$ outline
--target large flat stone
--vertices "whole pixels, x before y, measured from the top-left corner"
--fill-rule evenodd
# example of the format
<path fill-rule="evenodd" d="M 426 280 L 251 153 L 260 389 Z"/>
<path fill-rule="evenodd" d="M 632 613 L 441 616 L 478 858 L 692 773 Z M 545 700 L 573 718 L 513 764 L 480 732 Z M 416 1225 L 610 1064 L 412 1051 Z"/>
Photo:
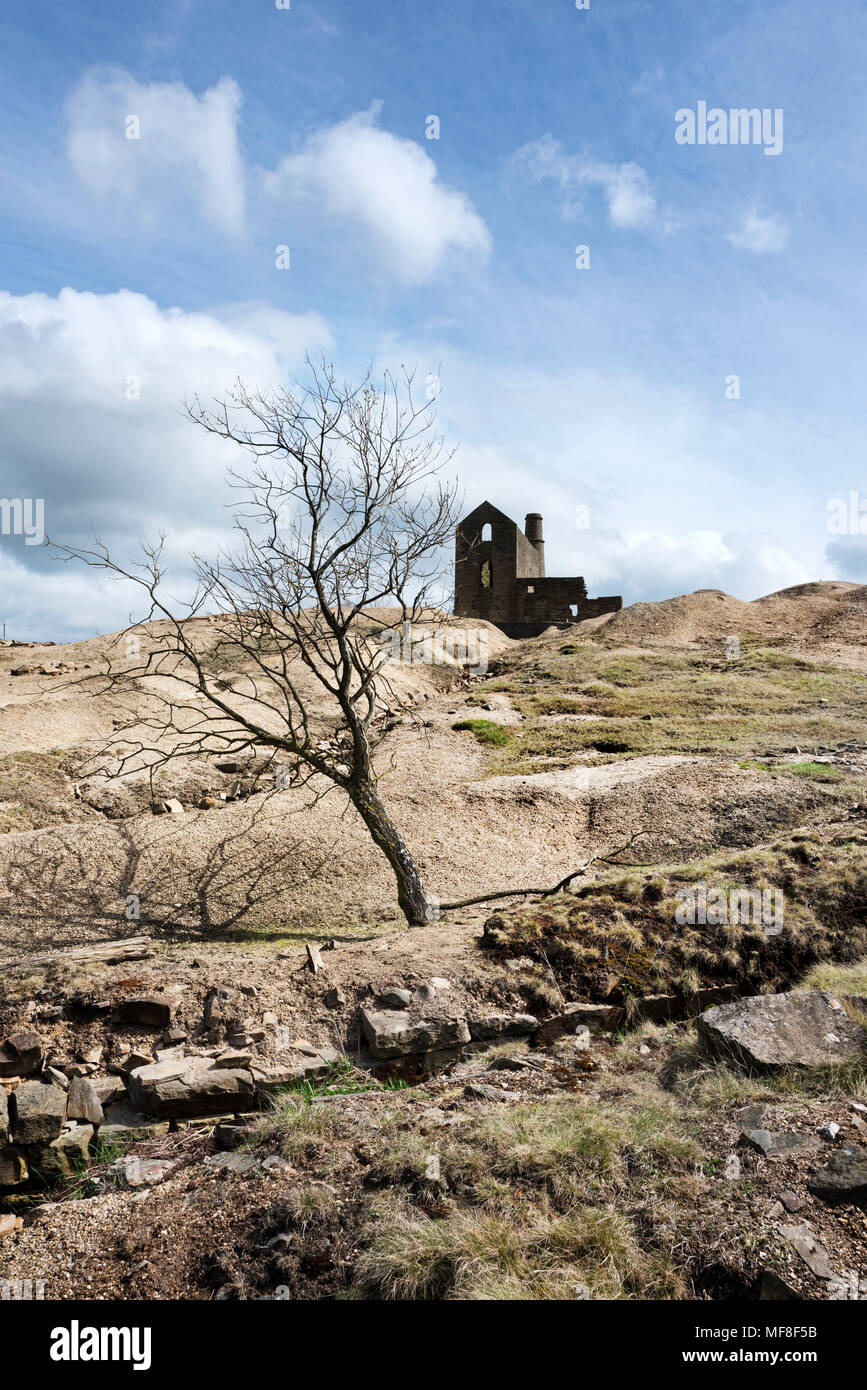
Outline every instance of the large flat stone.
<path fill-rule="evenodd" d="M 812 1194 L 830 1203 L 851 1203 L 862 1207 L 867 1206 L 867 1149 L 860 1147 L 848 1147 L 836 1151 L 826 1166 L 811 1176 L 807 1186 Z"/>
<path fill-rule="evenodd" d="M 176 1062 L 158 1063 L 135 1071 L 129 1078 L 129 1094 L 132 1105 L 142 1112 L 162 1118 L 217 1114 L 253 1109 L 255 1102 L 255 1090 L 252 1072 L 247 1069 L 213 1068 L 209 1059 L 186 1058 Z"/>
<path fill-rule="evenodd" d="M 458 1046 L 470 1042 L 470 1029 L 463 1018 L 415 1020 L 407 1012 L 389 1011 L 376 1012 L 362 1009 L 360 1015 L 362 1027 L 372 1055 L 377 1058 L 385 1059 L 413 1053 L 424 1053 L 434 1050 Z"/>
<path fill-rule="evenodd" d="M 812 990 L 742 998 L 709 1009 L 698 1017 L 698 1032 L 712 1052 L 747 1068 L 766 1069 L 789 1066 L 819 1066 L 857 1060 L 863 1057 L 867 1048 L 867 1033 L 849 1018 L 840 1000 L 828 991 Z"/>
<path fill-rule="evenodd" d="M 325 1049 L 314 1057 L 309 1057 L 298 1054 L 279 1063 L 271 1064 L 260 1063 L 251 1067 L 251 1072 L 257 1093 L 267 1096 L 275 1094 L 284 1089 L 307 1082 L 311 1082 L 324 1077 L 339 1058 L 339 1054 L 334 1049 Z"/>
<path fill-rule="evenodd" d="M 14 1091 L 10 1098 L 10 1113 L 12 1121 L 12 1136 L 15 1142 L 22 1145 L 49 1143 L 60 1135 L 66 1114 L 66 1094 L 58 1087 L 37 1082 L 25 1082 Z"/>

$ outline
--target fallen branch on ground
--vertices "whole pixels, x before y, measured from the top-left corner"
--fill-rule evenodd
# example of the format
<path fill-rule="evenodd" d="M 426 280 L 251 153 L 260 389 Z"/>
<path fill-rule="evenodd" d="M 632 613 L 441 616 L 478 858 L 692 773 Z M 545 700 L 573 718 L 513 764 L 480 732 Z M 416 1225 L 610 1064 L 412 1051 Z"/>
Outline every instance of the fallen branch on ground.
<path fill-rule="evenodd" d="M 542 888 L 529 888 L 498 891 L 459 901 L 439 904 L 440 911 L 448 911 L 511 897 L 528 896 L 536 896 L 543 897 L 552 896 L 566 889 L 573 880 L 585 874 L 596 862 L 617 865 L 621 862 L 612 857 L 626 851 L 639 837 L 649 833 L 644 830 L 639 830 L 624 844 L 604 853 L 595 854 L 582 865 L 553 886 Z"/>

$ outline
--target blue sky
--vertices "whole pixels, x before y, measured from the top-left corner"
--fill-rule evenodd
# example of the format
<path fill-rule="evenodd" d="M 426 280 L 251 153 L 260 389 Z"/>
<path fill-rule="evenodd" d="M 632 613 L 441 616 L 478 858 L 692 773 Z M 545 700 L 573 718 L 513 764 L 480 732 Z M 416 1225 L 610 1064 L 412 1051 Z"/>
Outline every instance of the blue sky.
<path fill-rule="evenodd" d="M 265 384 L 297 376 L 306 350 L 328 350 L 343 372 L 408 363 L 441 382 L 440 422 L 453 443 L 468 508 L 486 497 L 520 520 L 529 509 L 545 513 L 549 572 L 585 574 L 590 593 L 622 593 L 628 603 L 709 586 L 748 598 L 812 578 L 865 578 L 866 537 L 828 532 L 828 502 L 865 496 L 863 354 L 867 17 L 857 1 L 701 4 L 688 0 L 532 0 L 290 0 L 150 0 L 146 6 L 7 0 L 0 21 L 3 84 L 0 153 L 0 430 L 5 498 L 43 498 L 50 538 L 80 544 L 93 527 L 125 556 L 140 534 L 168 530 L 183 586 L 183 553 L 216 545 L 226 528 L 222 477 L 229 454 L 178 416 L 185 393 L 220 394 L 238 374 Z M 68 637 L 123 625 L 129 599 L 91 573 L 58 566 L 43 548 L 11 533 L 0 537 L 1 606 L 10 636 Z M 678 145 L 677 111 L 707 107 L 782 110 L 783 149 L 769 156 L 760 145 Z M 276 247 L 289 246 L 290 269 L 277 269 Z M 576 268 L 577 246 L 589 246 L 589 269 Z M 125 138 L 128 117 L 139 120 L 138 139 Z M 425 138 L 435 115 L 440 138 Z"/>

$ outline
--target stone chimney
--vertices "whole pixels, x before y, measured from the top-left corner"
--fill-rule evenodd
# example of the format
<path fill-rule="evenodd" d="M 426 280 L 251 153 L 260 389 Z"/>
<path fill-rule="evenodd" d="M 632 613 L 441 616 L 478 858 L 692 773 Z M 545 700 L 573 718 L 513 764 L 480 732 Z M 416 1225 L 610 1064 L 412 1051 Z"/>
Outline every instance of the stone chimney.
<path fill-rule="evenodd" d="M 545 575 L 545 559 L 543 529 L 543 519 L 540 513 L 531 513 L 526 515 L 524 534 L 533 546 L 540 560 L 541 576 Z"/>

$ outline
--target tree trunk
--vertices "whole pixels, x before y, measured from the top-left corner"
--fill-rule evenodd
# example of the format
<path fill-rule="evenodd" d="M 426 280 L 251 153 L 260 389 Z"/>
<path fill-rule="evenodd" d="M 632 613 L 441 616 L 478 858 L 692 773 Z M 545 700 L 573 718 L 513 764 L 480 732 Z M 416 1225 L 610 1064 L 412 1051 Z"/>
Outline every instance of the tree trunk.
<path fill-rule="evenodd" d="M 388 860 L 397 880 L 399 904 L 410 926 L 424 925 L 433 919 L 432 905 L 428 899 L 417 867 L 405 842 L 371 781 L 365 781 L 348 787 L 350 796 L 376 844 Z"/>

